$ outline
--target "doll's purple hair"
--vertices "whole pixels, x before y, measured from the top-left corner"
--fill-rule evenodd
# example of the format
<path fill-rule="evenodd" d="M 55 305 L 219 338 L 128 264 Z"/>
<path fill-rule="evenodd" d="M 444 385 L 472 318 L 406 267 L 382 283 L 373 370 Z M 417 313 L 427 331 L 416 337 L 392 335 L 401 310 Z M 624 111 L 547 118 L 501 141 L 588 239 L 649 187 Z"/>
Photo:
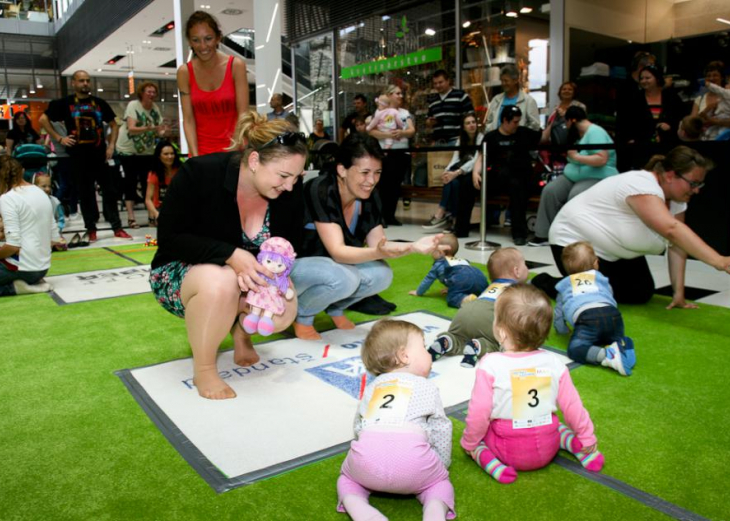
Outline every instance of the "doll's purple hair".
<path fill-rule="evenodd" d="M 277 262 L 282 262 L 286 268 L 284 272 L 275 275 L 274 279 L 264 276 L 264 278 L 268 283 L 277 287 L 282 294 L 286 292 L 289 287 L 288 276 L 291 272 L 296 255 L 293 248 L 289 242 L 282 238 L 278 237 L 273 237 L 263 242 L 256 259 L 261 263 L 268 259 Z"/>

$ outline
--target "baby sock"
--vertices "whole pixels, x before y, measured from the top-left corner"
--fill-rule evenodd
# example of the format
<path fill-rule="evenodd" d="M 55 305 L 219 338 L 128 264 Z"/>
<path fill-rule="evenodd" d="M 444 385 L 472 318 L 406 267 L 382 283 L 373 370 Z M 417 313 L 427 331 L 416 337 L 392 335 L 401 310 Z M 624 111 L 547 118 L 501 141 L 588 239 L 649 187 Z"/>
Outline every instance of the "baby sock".
<path fill-rule="evenodd" d="M 578 452 L 574 454 L 581 464 L 585 469 L 591 472 L 599 472 L 602 470 L 604 463 L 604 457 L 602 453 L 596 450 L 592 453 L 586 454 L 582 452 Z"/>
<path fill-rule="evenodd" d="M 583 447 L 582 443 L 578 440 L 574 432 L 570 428 L 565 425 L 561 423 L 559 426 L 558 431 L 560 435 L 560 448 L 574 454 L 578 453 Z"/>
<path fill-rule="evenodd" d="M 274 331 L 274 324 L 272 319 L 268 317 L 262 317 L 258 324 L 258 333 L 263 336 L 270 336 Z"/>
<path fill-rule="evenodd" d="M 432 499 L 423 505 L 423 521 L 445 521 L 449 510 L 449 508 L 443 501 L 436 499 Z"/>
<path fill-rule="evenodd" d="M 387 518 L 380 512 L 369 504 L 369 502 L 363 497 L 353 495 L 349 495 L 342 498 L 342 503 L 346 511 L 353 520 L 358 521 L 387 521 Z"/>
<path fill-rule="evenodd" d="M 514 482 L 517 478 L 517 474 L 515 469 L 502 463 L 489 449 L 484 443 L 480 443 L 473 453 L 474 460 L 489 474 L 500 483 L 507 484 Z"/>
<path fill-rule="evenodd" d="M 460 364 L 463 367 L 470 368 L 474 368 L 476 365 L 478 357 L 482 350 L 480 343 L 477 339 L 472 339 L 465 344 L 464 352 L 464 356 Z"/>
<path fill-rule="evenodd" d="M 558 429 L 560 436 L 560 448 L 569 452 L 577 458 L 583 467 L 592 472 L 599 472 L 602 468 L 604 464 L 604 455 L 597 450 L 592 453 L 588 454 L 582 452 L 583 446 L 569 427 L 561 423 Z"/>
<path fill-rule="evenodd" d="M 446 336 L 440 336 L 434 341 L 428 349 L 428 351 L 431 355 L 433 361 L 436 361 L 447 353 L 453 348 L 453 344 L 450 338 Z"/>

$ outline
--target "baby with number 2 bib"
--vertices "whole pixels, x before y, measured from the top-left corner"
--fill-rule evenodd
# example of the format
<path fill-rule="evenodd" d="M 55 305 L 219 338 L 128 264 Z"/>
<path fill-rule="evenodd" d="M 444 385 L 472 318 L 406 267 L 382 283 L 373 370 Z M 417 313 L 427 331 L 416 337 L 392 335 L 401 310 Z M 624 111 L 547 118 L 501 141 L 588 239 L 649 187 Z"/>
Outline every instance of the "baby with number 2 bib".
<path fill-rule="evenodd" d="M 481 468 L 500 483 L 511 483 L 517 479 L 517 471 L 539 469 L 549 464 L 561 448 L 576 456 L 587 470 L 597 472 L 603 468 L 604 456 L 597 450 L 593 424 L 581 401 L 564 361 L 555 354 L 540 348 L 550 332 L 553 315 L 549 299 L 542 291 L 531 285 L 520 283 L 505 288 L 495 305 L 494 331 L 503 351 L 486 354 L 478 364 L 461 445 Z M 556 414 L 559 407 L 568 426 L 560 422 Z"/>
<path fill-rule="evenodd" d="M 373 491 L 416 496 L 423 506 L 423 520 L 434 521 L 454 518 L 454 490 L 449 478 L 448 468 L 451 460 L 452 424 L 445 414 L 438 389 L 428 378 L 432 364 L 431 357 L 425 348 L 423 331 L 412 323 L 398 320 L 381 320 L 374 325 L 365 340 L 361 355 L 365 368 L 376 377 L 365 389 L 354 422 L 355 438 L 343 464 L 337 486 L 339 500 L 338 511 L 347 512 L 354 521 L 365 520 L 377 521 L 388 519 L 368 503 L 369 494 Z"/>

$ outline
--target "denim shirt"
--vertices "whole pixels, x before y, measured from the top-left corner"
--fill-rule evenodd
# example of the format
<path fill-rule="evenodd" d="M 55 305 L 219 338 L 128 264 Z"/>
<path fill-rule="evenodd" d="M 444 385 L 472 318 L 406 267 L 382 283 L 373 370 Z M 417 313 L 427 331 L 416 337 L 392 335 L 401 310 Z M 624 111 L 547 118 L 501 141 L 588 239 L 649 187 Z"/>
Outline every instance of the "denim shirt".
<path fill-rule="evenodd" d="M 566 322 L 573 328 L 581 312 L 585 309 L 593 307 L 598 307 L 602 304 L 613 307 L 617 306 L 608 278 L 595 269 L 571 275 L 563 279 L 555 286 L 558 293 L 554 316 L 554 327 L 559 333 L 564 334 L 568 332 Z"/>

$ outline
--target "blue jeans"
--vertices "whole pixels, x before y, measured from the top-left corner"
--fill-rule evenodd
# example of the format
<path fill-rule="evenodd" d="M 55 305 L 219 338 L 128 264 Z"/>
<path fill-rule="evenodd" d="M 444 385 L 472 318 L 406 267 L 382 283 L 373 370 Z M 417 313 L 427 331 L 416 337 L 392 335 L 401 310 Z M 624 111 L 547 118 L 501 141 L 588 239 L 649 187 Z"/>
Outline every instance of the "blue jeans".
<path fill-rule="evenodd" d="M 568 345 L 568 356 L 576 362 L 585 363 L 589 349 L 593 346 L 605 346 L 624 338 L 624 324 L 619 310 L 611 305 L 587 310 L 582 312 L 575 324 L 575 328 Z"/>
<path fill-rule="evenodd" d="M 445 209 L 447 213 L 456 216 L 459 198 L 459 184 L 462 177 L 456 177 L 449 183 L 443 186 L 442 190 L 442 194 L 439 206 Z"/>
<path fill-rule="evenodd" d="M 449 307 L 460 308 L 462 300 L 467 296 L 471 294 L 479 295 L 488 287 L 488 282 L 484 274 L 478 269 L 472 266 L 456 266 L 449 271 L 445 280 L 448 289 L 447 296 L 447 303 Z"/>
<path fill-rule="evenodd" d="M 355 265 L 341 264 L 328 257 L 306 257 L 296 260 L 290 276 L 297 292 L 298 302 L 298 315 L 296 321 L 303 325 L 311 325 L 319 312 L 324 311 L 331 316 L 342 316 L 346 308 L 366 297 L 374 295 L 390 286 L 393 276 L 391 268 L 383 261 L 373 261 Z"/>
<path fill-rule="evenodd" d="M 12 271 L 4 264 L 0 262 L 0 297 L 5 296 L 13 296 L 17 294 L 13 285 L 13 281 L 18 280 L 22 280 L 29 284 L 34 284 L 41 280 L 46 274 L 48 270 L 38 271 Z"/>

